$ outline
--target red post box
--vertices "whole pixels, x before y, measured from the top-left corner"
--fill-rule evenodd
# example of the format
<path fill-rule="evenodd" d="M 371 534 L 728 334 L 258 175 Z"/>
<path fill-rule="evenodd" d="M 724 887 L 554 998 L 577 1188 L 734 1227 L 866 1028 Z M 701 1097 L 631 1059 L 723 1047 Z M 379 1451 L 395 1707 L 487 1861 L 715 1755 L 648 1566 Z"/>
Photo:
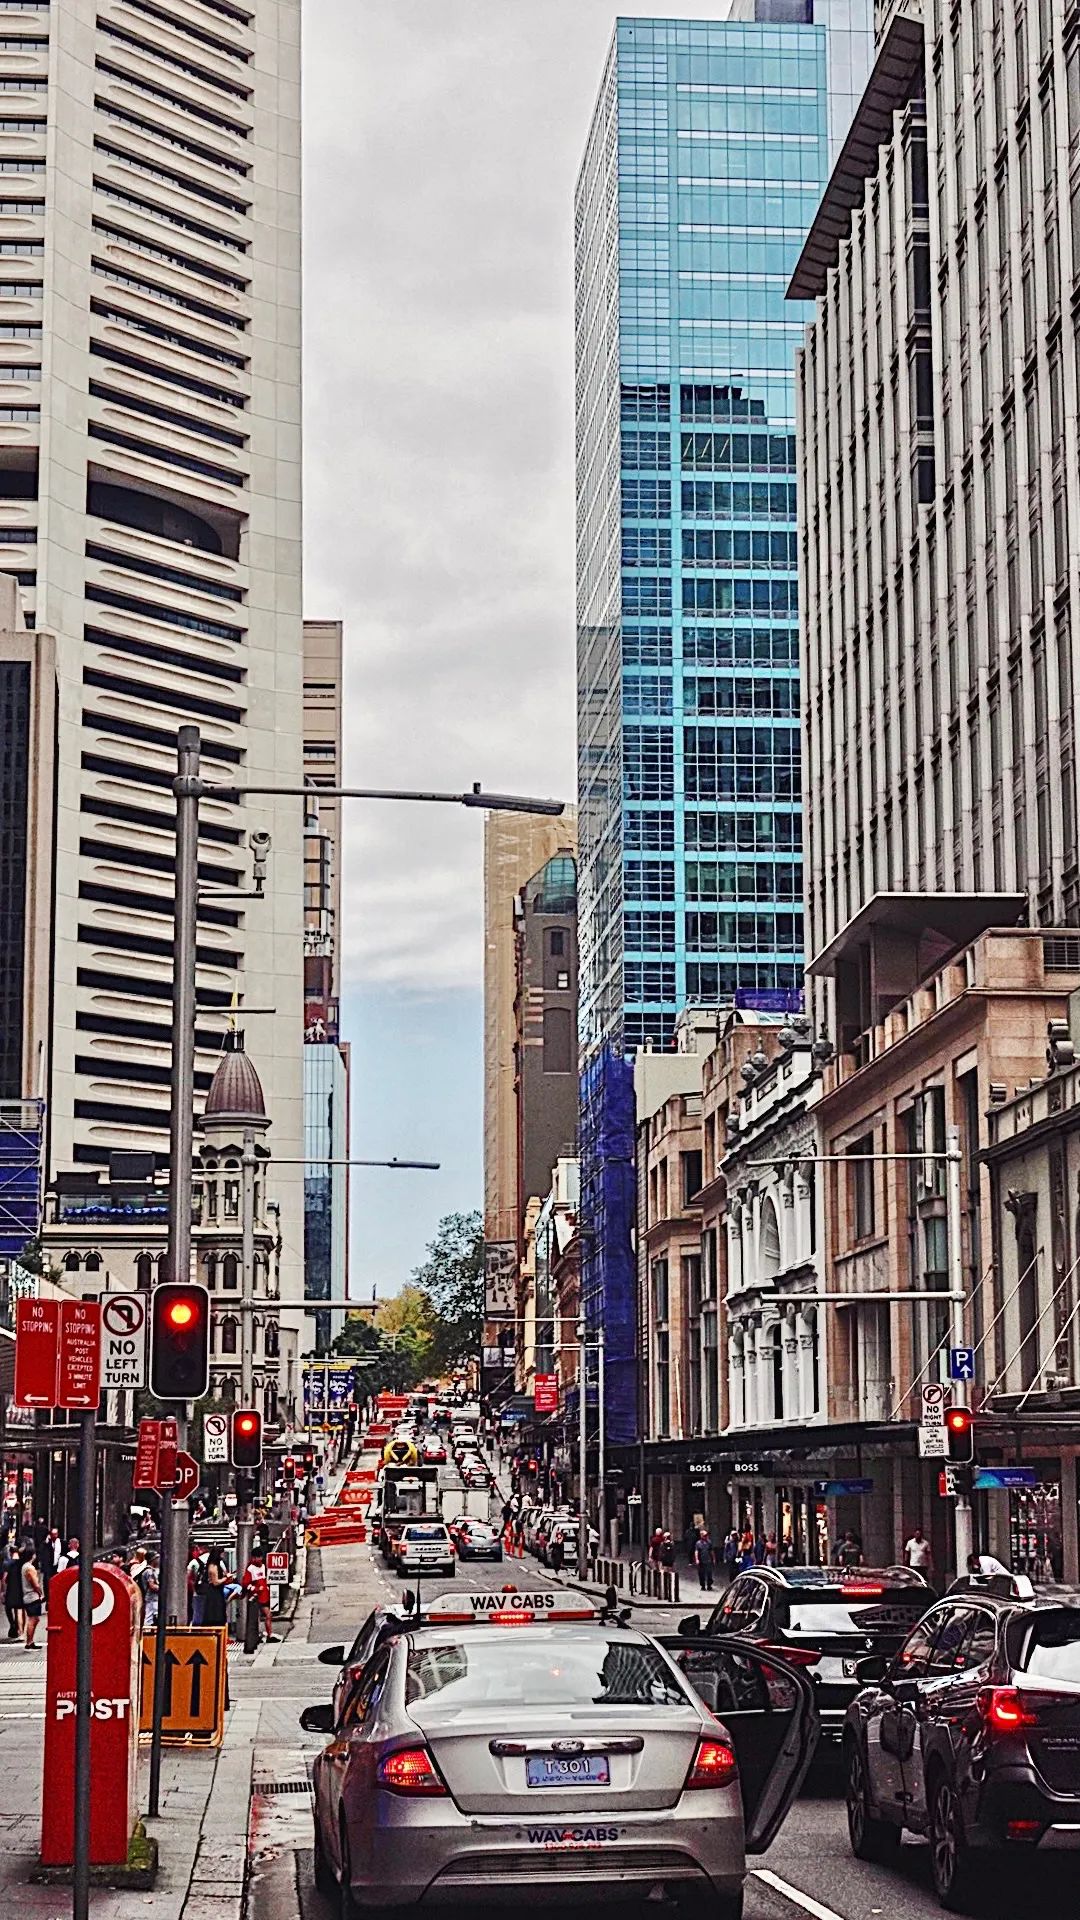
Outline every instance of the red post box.
<path fill-rule="evenodd" d="M 90 1863 L 111 1866 L 125 1862 L 136 1817 L 136 1778 L 138 1749 L 141 1597 L 135 1584 L 117 1567 L 96 1563 L 93 1570 L 90 1792 Z M 73 1862 L 77 1619 L 78 1613 L 78 1569 L 54 1574 L 49 1587 L 41 1854 L 42 1865 L 67 1865 Z"/>

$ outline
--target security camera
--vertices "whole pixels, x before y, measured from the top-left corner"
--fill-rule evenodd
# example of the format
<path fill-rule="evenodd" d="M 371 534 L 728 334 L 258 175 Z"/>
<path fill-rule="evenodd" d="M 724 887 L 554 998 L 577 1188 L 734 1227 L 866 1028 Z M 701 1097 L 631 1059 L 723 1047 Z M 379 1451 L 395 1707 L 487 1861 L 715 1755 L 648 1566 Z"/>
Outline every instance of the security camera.
<path fill-rule="evenodd" d="M 272 842 L 270 832 L 263 830 L 252 830 L 249 836 L 249 844 L 252 851 L 258 856 L 269 852 Z"/>

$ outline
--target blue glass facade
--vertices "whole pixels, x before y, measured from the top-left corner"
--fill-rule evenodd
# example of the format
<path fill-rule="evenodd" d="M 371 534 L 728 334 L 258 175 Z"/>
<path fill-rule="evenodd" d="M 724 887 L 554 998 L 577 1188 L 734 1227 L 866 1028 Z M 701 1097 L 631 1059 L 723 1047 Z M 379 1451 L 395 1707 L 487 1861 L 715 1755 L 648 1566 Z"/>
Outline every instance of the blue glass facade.
<path fill-rule="evenodd" d="M 583 1054 L 669 1043 L 677 1011 L 689 1001 L 723 1003 L 739 990 L 796 989 L 802 965 L 794 357 L 809 310 L 785 301 L 786 284 L 871 60 L 871 0 L 816 0 L 803 6 L 757 0 L 757 18 L 716 23 L 642 19 L 618 21 L 578 184 L 576 210 L 581 1036 Z"/>
<path fill-rule="evenodd" d="M 308 1300 L 341 1299 L 347 1292 L 348 1167 L 337 1164 L 348 1156 L 348 1073 L 340 1048 L 333 1042 L 306 1042 L 303 1048 L 304 1080 L 304 1223 L 305 1296 Z M 310 1316 L 311 1344 L 324 1353 L 345 1322 L 344 1309 L 329 1310 Z"/>

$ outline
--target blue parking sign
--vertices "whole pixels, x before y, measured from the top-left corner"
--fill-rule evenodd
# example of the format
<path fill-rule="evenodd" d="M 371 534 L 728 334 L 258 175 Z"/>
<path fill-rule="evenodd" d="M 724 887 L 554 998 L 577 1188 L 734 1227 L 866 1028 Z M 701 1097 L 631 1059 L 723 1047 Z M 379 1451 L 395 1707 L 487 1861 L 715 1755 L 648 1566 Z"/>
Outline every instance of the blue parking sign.
<path fill-rule="evenodd" d="M 971 1347 L 950 1348 L 950 1379 L 959 1382 L 969 1382 L 974 1379 L 975 1367 L 975 1350 Z"/>

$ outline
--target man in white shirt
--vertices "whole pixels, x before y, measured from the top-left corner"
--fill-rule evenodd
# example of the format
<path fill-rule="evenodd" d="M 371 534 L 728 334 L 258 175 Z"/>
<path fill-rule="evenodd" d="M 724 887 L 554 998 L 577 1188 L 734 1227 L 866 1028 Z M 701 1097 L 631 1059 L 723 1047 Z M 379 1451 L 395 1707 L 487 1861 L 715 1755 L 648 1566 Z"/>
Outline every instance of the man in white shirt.
<path fill-rule="evenodd" d="M 927 1575 L 932 1567 L 932 1549 L 920 1526 L 916 1526 L 911 1536 L 904 1545 L 904 1558 L 908 1567 Z"/>

